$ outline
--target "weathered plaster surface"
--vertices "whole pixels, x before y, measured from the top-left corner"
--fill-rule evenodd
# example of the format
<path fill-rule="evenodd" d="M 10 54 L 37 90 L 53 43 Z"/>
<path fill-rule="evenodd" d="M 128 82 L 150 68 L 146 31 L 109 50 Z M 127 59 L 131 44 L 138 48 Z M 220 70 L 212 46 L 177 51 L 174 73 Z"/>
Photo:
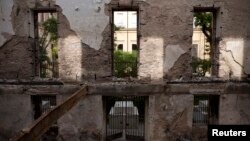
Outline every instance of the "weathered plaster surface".
<path fill-rule="evenodd" d="M 0 85 L 0 122 L 0 140 L 3 141 L 9 141 L 10 138 L 14 136 L 24 128 L 26 128 L 30 126 L 34 121 L 34 111 L 31 100 L 31 95 L 42 94 L 58 94 L 57 97 L 60 97 L 60 95 L 66 95 L 71 94 L 79 89 L 79 85 L 24 85 Z M 62 99 L 58 98 L 58 102 L 56 103 L 61 103 Z"/>
<path fill-rule="evenodd" d="M 152 80 L 161 80 L 163 77 L 169 80 L 184 79 L 192 79 L 190 75 L 192 70 L 190 65 L 191 57 L 184 53 L 190 53 L 192 34 L 192 23 L 193 13 L 191 12 L 194 6 L 207 7 L 214 7 L 218 8 L 216 22 L 216 35 L 218 52 L 214 52 L 217 59 L 214 65 L 219 67 L 219 77 L 224 79 L 233 78 L 239 78 L 246 77 L 249 73 L 250 69 L 249 64 L 250 60 L 247 54 L 249 54 L 249 29 L 247 25 L 249 19 L 247 15 L 249 8 L 243 7 L 244 10 L 237 15 L 237 6 L 242 4 L 245 5 L 249 2 L 245 1 L 236 5 L 231 1 L 227 2 L 202 1 L 184 2 L 179 1 L 171 2 L 143 1 L 140 5 L 141 10 L 139 17 L 139 26 L 141 38 L 140 39 L 140 48 L 138 70 L 139 79 L 148 78 Z M 72 65 L 65 65 L 61 71 L 68 70 L 60 76 L 69 76 L 72 80 L 79 76 L 82 78 L 93 78 L 93 76 L 109 76 L 112 70 L 107 68 L 112 66 L 111 55 L 108 51 L 111 40 L 108 39 L 111 35 L 110 29 L 103 29 L 109 24 L 108 19 L 111 14 L 109 10 L 104 12 L 105 4 L 110 1 L 86 1 L 83 6 L 79 1 L 67 2 L 61 0 L 56 3 L 62 7 L 62 12 L 68 20 L 70 27 L 76 34 L 79 45 L 77 51 L 75 51 L 74 59 L 70 57 L 69 49 L 62 55 L 69 56 L 65 61 Z M 131 3 L 120 0 L 121 6 L 129 6 Z M 73 45 L 70 40 L 66 40 L 68 44 L 61 48 L 69 47 Z M 104 48 L 99 53 L 92 50 L 92 48 L 97 49 Z M 82 65 L 78 64 L 80 60 L 82 56 Z M 239 24 L 243 26 L 233 26 Z M 77 60 L 72 62 L 68 60 Z M 236 16 L 238 20 L 234 20 Z M 105 58 L 103 62 L 101 58 Z M 102 67 L 98 67 L 100 63 Z M 99 69 L 104 67 L 106 69 Z M 114 2 L 114 5 L 118 4 Z M 69 7 L 65 6 L 72 5 Z"/>
<path fill-rule="evenodd" d="M 208 130 L 206 125 L 202 126 L 193 126 L 192 129 L 192 141 L 207 141 L 208 140 L 207 137 L 207 131 L 208 133 L 207 129 Z"/>
<path fill-rule="evenodd" d="M 83 97 L 77 105 L 67 113 L 57 122 L 59 127 L 59 138 L 66 141 L 98 141 L 105 138 L 105 123 L 102 99 L 103 95 L 108 96 L 138 95 L 149 96 L 146 118 L 146 137 L 147 141 L 166 141 L 187 140 L 191 140 L 192 130 L 193 128 L 193 137 L 200 141 L 205 138 L 206 140 L 205 134 L 201 132 L 206 130 L 192 127 L 193 103 L 193 96 L 197 94 L 216 94 L 220 95 L 219 120 L 219 124 L 249 124 L 250 111 L 249 110 L 249 91 L 250 87 L 248 83 L 211 83 L 183 84 L 185 83 L 175 84 L 160 85 L 136 84 L 132 83 L 128 84 L 121 82 L 120 84 L 116 83 L 103 83 L 99 84 L 95 83 L 89 89 L 89 95 Z M 32 110 L 30 95 L 37 94 L 57 94 L 57 101 L 60 103 L 67 98 L 74 92 L 78 90 L 81 86 L 72 84 L 56 85 L 5 85 L 1 84 L 0 87 L 0 114 L 1 112 L 0 121 L 0 140 L 6 141 L 18 131 L 23 128 L 28 127 L 33 121 L 33 108 Z M 13 122 L 17 122 L 17 124 L 12 124 Z"/>
<path fill-rule="evenodd" d="M 13 5 L 13 0 L 0 0 L 0 47 L 10 38 L 8 37 L 14 34 L 14 33 L 11 20 L 11 13 Z"/>
<path fill-rule="evenodd" d="M 249 57 L 250 51 L 250 28 L 249 26 L 248 35 L 247 41 L 246 39 L 244 42 L 245 46 L 244 53 L 245 58 L 243 64 L 245 73 L 248 74 L 250 74 L 250 55 Z"/>
<path fill-rule="evenodd" d="M 215 63 L 219 68 L 219 77 L 225 79 L 246 77 L 250 72 L 250 60 L 248 56 L 250 49 L 250 29 L 248 25 L 250 19 L 248 15 L 250 9 L 246 6 L 250 1 L 244 0 L 235 4 L 235 1 L 215 2 L 211 0 L 207 1 L 179 1 L 163 2 L 158 0 L 156 1 L 141 1 L 138 5 L 141 10 L 139 13 L 139 24 L 140 48 L 138 68 L 138 78 L 150 78 L 152 80 L 162 80 L 163 78 L 169 80 L 174 80 L 182 78 L 191 79 L 190 74 L 184 72 L 184 66 L 189 73 L 192 67 L 189 64 L 191 60 L 190 53 L 192 34 L 192 23 L 193 13 L 191 12 L 194 6 L 207 7 L 211 7 L 215 6 L 218 10 L 217 14 L 216 35 L 218 52 L 216 54 L 218 59 Z M 106 77 L 110 77 L 112 69 L 111 46 L 111 27 L 109 23 L 112 14 L 110 9 L 118 7 L 117 0 L 87 0 L 83 1 L 77 0 L 72 1 L 62 0 L 56 1 L 59 18 L 58 26 L 59 34 L 59 69 L 60 77 L 64 80 L 77 80 L 90 79 Z M 0 35 L 2 44 L 8 39 L 22 37 L 24 41 L 29 37 L 33 38 L 34 34 L 32 12 L 31 8 L 39 7 L 48 8 L 53 7 L 53 2 L 46 1 L 40 2 L 32 0 L 26 0 L 24 1 L 17 0 L 13 1 L 1 1 L 1 17 L 6 18 L 0 22 L 5 28 L 0 28 L 5 33 Z M 32 40 L 28 41 L 30 45 L 28 48 L 24 44 L 14 44 L 15 39 L 10 41 L 11 46 L 7 45 L 1 47 L 7 50 L 15 50 L 17 45 L 24 57 L 29 61 L 25 62 L 19 61 L 14 62 L 19 66 L 25 64 L 27 69 L 23 72 L 31 73 L 30 69 L 34 63 L 32 52 Z M 6 68 L 0 71 L 2 73 L 6 73 L 7 69 L 11 72 L 18 72 L 20 68 Z M 131 1 L 118 0 L 122 6 L 131 6 Z M 11 58 L 6 58 L 1 64 L 12 64 Z M 14 52 L 10 51 L 8 56 L 15 56 Z M 26 73 L 22 78 L 28 78 Z M 109 2 L 114 3 L 109 6 Z M 12 78 L 3 76 L 2 78 Z M 241 10 L 237 9 L 241 6 Z M 3 50 L 3 54 L 7 53 Z M 24 60 L 19 58 L 16 60 Z M 182 65 L 186 62 L 185 66 Z"/>
<path fill-rule="evenodd" d="M 219 47 L 220 51 L 220 65 L 219 76 L 222 77 L 234 77 L 239 78 L 246 77 L 249 73 L 250 71 L 249 66 L 250 61 L 249 60 L 249 52 L 250 44 L 249 39 L 250 28 L 248 22 L 249 24 L 250 19 L 249 15 L 250 9 L 248 5 L 250 4 L 250 1 L 244 0 L 243 0 L 239 3 L 234 1 L 227 1 L 223 3 L 223 7 L 220 11 L 224 13 L 219 13 L 221 19 L 220 22 L 221 27 L 220 25 L 221 34 L 220 39 L 221 39 Z M 230 74 L 232 76 L 229 76 L 229 72 Z"/>
<path fill-rule="evenodd" d="M 148 77 L 153 80 L 162 79 L 163 77 L 163 45 L 164 47 L 163 39 L 159 38 L 144 38 L 146 39 L 142 39 L 140 55 L 139 75 L 139 77 Z"/>
<path fill-rule="evenodd" d="M 103 114 L 102 101 L 102 97 L 100 96 L 89 96 L 85 98 L 84 98 L 68 113 L 63 116 L 58 122 L 59 126 L 60 124 L 59 131 L 59 138 L 63 141 L 100 141 L 103 137 L 102 130 L 105 128 L 103 122 Z"/>
<path fill-rule="evenodd" d="M 241 77 L 244 75 L 244 69 L 243 65 L 244 55 L 244 44 L 243 39 L 226 39 L 224 49 L 223 48 L 219 49 L 221 50 L 221 59 L 225 61 L 220 63 L 223 64 L 224 62 L 224 65 L 220 66 L 224 69 L 222 69 L 224 72 L 225 73 L 224 76 L 231 75 L 231 76 L 240 78 Z M 223 55 L 223 59 L 222 57 Z"/>
<path fill-rule="evenodd" d="M 191 138 L 192 118 L 193 104 L 193 96 L 191 95 L 169 95 L 159 94 L 161 95 L 150 96 L 149 99 L 149 120 L 148 120 L 150 129 L 149 127 L 148 131 L 149 135 L 149 140 L 162 141 L 186 140 L 190 140 Z"/>
<path fill-rule="evenodd" d="M 226 95 L 221 95 L 220 100 L 220 105 L 219 120 L 219 124 L 250 124 L 250 109 L 245 107 L 250 107 L 250 96 L 248 93 L 247 95 L 243 94 L 230 94 Z"/>
<path fill-rule="evenodd" d="M 23 78 L 28 79 L 34 76 L 32 64 L 34 64 L 33 55 L 32 49 L 34 44 L 34 39 L 28 38 L 35 34 L 32 34 L 32 24 L 30 25 L 27 23 L 32 22 L 31 17 L 32 14 L 28 6 L 27 1 L 14 0 L 1 0 L 1 6 L 2 10 L 3 18 L 1 21 L 0 31 L 5 31 L 0 33 L 0 37 L 1 39 L 3 34 L 6 38 L 0 42 L 5 42 L 3 46 L 1 46 L 0 50 L 0 78 L 11 79 L 18 79 Z"/>
<path fill-rule="evenodd" d="M 190 68 L 191 60 L 191 56 L 189 52 L 185 52 L 187 53 L 182 54 L 176 61 L 173 66 L 169 71 L 169 72 L 165 74 L 164 78 L 168 80 L 191 80 L 192 76 L 192 69 Z"/>
<path fill-rule="evenodd" d="M 165 73 L 167 73 L 174 64 L 174 62 L 176 62 L 181 55 L 185 53 L 185 49 L 184 51 L 179 45 L 168 45 L 165 49 L 165 59 L 164 57 L 165 61 L 164 65 L 165 69 Z"/>
<path fill-rule="evenodd" d="M 175 2 L 157 1 L 147 1 L 141 5 L 140 20 L 140 33 L 142 37 L 140 40 L 140 56 L 139 75 L 142 78 L 151 76 L 151 79 L 162 79 L 167 73 L 171 73 L 170 70 L 181 55 L 187 52 L 191 46 L 192 28 L 189 28 L 189 23 L 192 23 L 192 13 L 190 13 L 191 6 L 185 1 L 180 2 L 176 1 Z M 187 24 L 185 27 L 183 23 Z M 176 75 L 181 75 L 180 73 Z M 188 57 L 187 62 L 189 58 Z"/>
<path fill-rule="evenodd" d="M 31 62 L 32 64 L 32 58 L 31 56 L 33 55 L 31 51 L 32 49 L 32 43 L 33 43 L 32 39 L 30 39 L 22 37 L 17 37 L 15 36 L 7 42 L 3 48 L 0 48 L 0 78 L 11 79 L 21 79 L 19 78 L 25 79 L 23 78 L 27 79 L 31 78 L 33 74 L 32 71 L 32 67 Z"/>
<path fill-rule="evenodd" d="M 140 7 L 139 23 L 140 34 L 139 78 L 147 78 L 158 80 L 164 77 L 168 80 L 174 80 L 191 79 L 189 64 L 191 60 L 190 52 L 192 35 L 192 21 L 193 15 L 192 11 L 194 6 L 218 8 L 217 16 L 216 35 L 218 47 L 219 77 L 227 78 L 247 76 L 250 72 L 250 15 L 249 0 L 238 1 L 234 0 L 223 1 L 205 0 L 177 0 L 173 1 L 159 0 L 146 0 L 137 5 Z M 148 124 L 148 141 L 189 140 L 191 136 L 193 94 L 209 94 L 217 91 L 209 92 L 210 88 L 223 89 L 220 93 L 219 124 L 249 124 L 249 88 L 243 87 L 228 87 L 223 94 L 224 87 L 222 83 L 208 84 L 204 87 L 199 83 L 186 85 L 182 83 L 177 85 L 155 86 L 142 85 L 138 87 L 133 83 L 127 86 L 125 81 L 125 86 L 117 86 L 107 83 L 107 88 L 99 88 L 91 87 L 90 91 L 94 94 L 84 99 L 58 122 L 60 127 L 60 138 L 64 140 L 100 140 L 104 135 L 102 131 L 105 127 L 103 123 L 102 95 L 142 94 L 149 95 Z M 56 0 L 58 7 L 59 25 L 58 23 L 59 41 L 60 77 L 63 81 L 70 80 L 87 80 L 91 79 L 111 76 L 111 27 L 109 23 L 111 12 L 108 4 L 111 0 Z M 21 78 L 28 79 L 32 76 L 32 64 L 34 55 L 32 51 L 34 43 L 34 34 L 32 12 L 31 8 L 35 8 L 35 0 L 1 0 L 0 30 L 0 53 L 0 78 L 7 79 L 17 79 Z M 59 87 L 37 86 L 21 86 L 10 88 L 2 85 L 0 91 L 0 122 L 0 136 L 0 140 L 6 140 L 19 130 L 32 122 L 32 109 L 30 99 L 30 94 L 45 92 L 58 93 L 59 101 L 63 100 L 79 88 L 79 86 L 68 86 L 64 85 Z M 121 0 L 112 0 L 114 9 L 118 6 L 116 2 L 120 1 L 121 6 L 130 6 L 131 1 Z M 37 5 L 44 8 L 49 8 L 48 1 Z M 6 45 L 2 46 L 5 41 Z"/>
<path fill-rule="evenodd" d="M 109 22 L 109 18 L 104 12 L 104 7 L 107 2 L 108 4 L 110 0 L 76 0 L 72 1 L 64 0 L 57 0 L 56 2 L 62 9 L 63 14 L 66 16 L 70 23 L 71 28 L 75 31 L 80 38 L 82 42 L 88 45 L 88 46 L 97 50 L 100 49 L 102 40 L 103 39 L 102 34 L 102 33 L 106 26 Z"/>
<path fill-rule="evenodd" d="M 34 26 L 33 13 L 31 9 L 32 8 L 34 8 L 34 5 L 30 4 L 32 3 L 31 0 L 25 0 L 23 1 L 19 0 L 15 0 L 14 3 L 11 13 L 12 23 L 13 29 L 16 36 L 26 37 L 26 38 L 30 37 L 34 38 Z"/>
<path fill-rule="evenodd" d="M 78 36 L 72 35 L 70 35 L 68 36 L 62 40 L 59 40 L 59 44 L 61 47 L 59 51 L 59 58 L 60 62 L 62 62 L 59 67 L 60 71 L 60 76 L 61 78 L 66 80 L 71 79 L 78 81 L 81 80 L 82 76 L 82 70 L 83 66 L 81 65 L 82 59 L 82 44 Z"/>
<path fill-rule="evenodd" d="M 18 132 L 25 127 L 29 126 L 33 121 L 33 115 L 32 108 L 29 95 L 22 95 L 12 94 L 13 92 L 12 90 L 12 93 L 1 93 L 0 98 L 0 124 L 0 139 L 1 141 L 5 141 L 9 140 L 10 137 L 14 136 Z"/>
<path fill-rule="evenodd" d="M 61 38 L 59 38 L 59 61 L 60 63 L 59 68 L 60 78 L 66 81 L 80 81 L 88 79 L 95 79 L 95 77 L 100 78 L 104 77 L 111 76 L 111 48 L 110 44 L 111 40 L 109 36 L 111 32 L 110 30 L 110 26 L 106 26 L 104 30 L 101 34 L 103 37 L 100 50 L 96 50 L 92 48 L 86 44 L 82 42 L 80 38 L 76 33 L 76 32 L 71 29 L 70 24 L 66 16 L 61 13 L 58 14 L 59 19 L 59 23 L 60 23 L 58 27 Z"/>

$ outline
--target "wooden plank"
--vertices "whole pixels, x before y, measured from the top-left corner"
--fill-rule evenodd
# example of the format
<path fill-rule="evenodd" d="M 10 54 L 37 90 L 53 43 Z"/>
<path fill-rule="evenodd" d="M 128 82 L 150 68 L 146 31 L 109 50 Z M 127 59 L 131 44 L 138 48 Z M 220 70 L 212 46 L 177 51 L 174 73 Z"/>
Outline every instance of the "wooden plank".
<path fill-rule="evenodd" d="M 87 86 L 83 86 L 83 87 L 68 98 L 65 101 L 58 105 L 50 111 L 43 115 L 39 118 L 29 127 L 24 129 L 17 135 L 11 139 L 9 140 L 12 141 L 35 141 L 39 139 L 55 122 L 67 112 L 80 101 L 81 97 L 86 96 L 87 94 Z"/>

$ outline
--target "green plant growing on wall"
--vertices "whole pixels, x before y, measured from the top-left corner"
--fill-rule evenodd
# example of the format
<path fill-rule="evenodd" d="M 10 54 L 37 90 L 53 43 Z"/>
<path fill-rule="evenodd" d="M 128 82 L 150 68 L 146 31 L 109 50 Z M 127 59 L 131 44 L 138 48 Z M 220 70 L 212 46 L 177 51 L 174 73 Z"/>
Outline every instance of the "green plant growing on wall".
<path fill-rule="evenodd" d="M 125 27 L 117 26 L 114 24 L 113 25 L 114 29 L 114 33 L 116 31 L 118 31 L 124 28 Z"/>
<path fill-rule="evenodd" d="M 198 12 L 194 13 L 195 20 L 194 25 L 197 26 L 195 27 L 200 26 L 203 33 L 206 37 L 208 43 L 209 41 L 210 45 L 212 41 L 212 20 L 213 16 L 211 12 Z"/>
<path fill-rule="evenodd" d="M 205 76 L 205 74 L 211 67 L 211 59 L 202 59 L 195 57 L 194 58 L 193 56 L 191 65 L 195 74 L 196 72 L 198 76 Z"/>
<path fill-rule="evenodd" d="M 124 52 L 119 50 L 115 50 L 117 51 L 114 51 L 114 68 L 115 76 L 118 77 L 130 77 L 128 76 L 136 77 L 137 73 L 137 53 L 135 52 L 129 53 L 131 52 Z"/>
<path fill-rule="evenodd" d="M 209 55 L 211 56 L 212 37 L 212 23 L 213 13 L 211 12 L 197 12 L 194 14 L 195 20 L 194 25 L 197 27 L 201 27 L 201 29 L 206 38 L 206 41 L 208 42 L 208 46 L 206 43 L 204 51 L 204 55 Z M 194 58 L 193 56 L 191 65 L 195 74 L 196 72 L 198 75 L 199 76 L 205 76 L 205 74 L 211 67 L 211 58 L 207 59 L 203 59 L 195 57 Z"/>
<path fill-rule="evenodd" d="M 47 77 L 47 69 L 50 69 L 52 72 L 53 77 L 57 77 L 58 75 L 58 71 L 55 63 L 58 57 L 57 38 L 58 40 L 57 27 L 57 22 L 56 18 L 52 16 L 52 17 L 43 22 L 41 26 L 42 34 L 39 38 L 39 54 L 40 72 L 40 76 L 43 77 Z M 48 54 L 47 49 L 49 46 L 51 47 L 52 57 L 51 59 Z"/>
<path fill-rule="evenodd" d="M 194 14 L 195 20 L 194 25 L 197 27 L 201 27 L 201 29 L 206 38 L 206 40 L 209 44 L 210 45 L 205 45 L 205 52 L 203 53 L 208 54 L 212 53 L 211 52 L 212 40 L 212 20 L 213 16 L 211 12 L 197 12 Z"/>

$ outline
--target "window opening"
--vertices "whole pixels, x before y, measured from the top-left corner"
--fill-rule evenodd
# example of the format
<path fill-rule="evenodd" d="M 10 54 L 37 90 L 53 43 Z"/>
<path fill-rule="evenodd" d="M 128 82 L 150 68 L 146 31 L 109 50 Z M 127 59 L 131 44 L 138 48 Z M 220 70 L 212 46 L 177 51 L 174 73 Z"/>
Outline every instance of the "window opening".
<path fill-rule="evenodd" d="M 137 44 L 132 44 L 132 51 L 137 51 L 138 49 L 137 48 Z"/>
<path fill-rule="evenodd" d="M 58 62 L 58 45 L 57 40 L 58 42 L 57 23 L 57 13 L 52 11 L 38 11 L 36 12 L 35 13 L 35 19 L 34 17 L 35 23 L 35 29 L 36 43 L 36 47 L 38 51 L 37 57 L 38 59 L 39 76 L 43 78 L 47 78 L 58 77 L 59 73 Z"/>
<path fill-rule="evenodd" d="M 195 96 L 194 97 L 194 101 L 193 118 L 193 124 L 196 125 L 201 125 L 216 124 L 218 120 L 219 108 L 219 95 L 197 95 Z"/>
<path fill-rule="evenodd" d="M 135 50 L 134 52 L 135 47 L 132 46 L 137 46 L 137 11 L 113 11 L 113 26 L 114 26 L 112 34 L 113 34 L 113 46 L 114 50 L 113 55 L 113 75 L 116 77 L 136 77 L 137 75 L 137 58 L 138 54 Z"/>
<path fill-rule="evenodd" d="M 118 50 L 123 51 L 123 44 L 119 44 L 118 46 Z"/>
<path fill-rule="evenodd" d="M 32 106 L 33 104 L 34 117 L 35 121 L 37 119 L 44 114 L 48 112 L 53 108 L 56 106 L 56 96 L 46 95 L 33 95 L 31 96 Z M 56 123 L 52 125 L 46 133 L 42 135 L 41 140 L 44 141 L 56 141 L 56 140 L 58 133 L 58 127 L 57 123 Z"/>
<path fill-rule="evenodd" d="M 199 11 L 199 10 L 194 12 L 193 23 L 193 30 L 192 45 L 193 43 L 192 52 L 192 63 L 191 63 L 193 70 L 193 76 L 206 77 L 210 77 L 212 74 L 212 63 L 214 55 L 213 56 L 214 46 L 214 41 L 215 33 L 214 29 L 215 23 L 214 25 L 215 19 L 214 12 L 211 11 L 213 10 L 203 11 L 205 10 Z"/>
<path fill-rule="evenodd" d="M 106 140 L 108 141 L 117 140 L 145 141 L 145 105 L 146 97 L 144 96 L 129 96 L 117 97 L 113 97 L 109 96 L 111 97 L 104 97 L 104 101 L 106 109 L 105 118 L 106 116 Z"/>

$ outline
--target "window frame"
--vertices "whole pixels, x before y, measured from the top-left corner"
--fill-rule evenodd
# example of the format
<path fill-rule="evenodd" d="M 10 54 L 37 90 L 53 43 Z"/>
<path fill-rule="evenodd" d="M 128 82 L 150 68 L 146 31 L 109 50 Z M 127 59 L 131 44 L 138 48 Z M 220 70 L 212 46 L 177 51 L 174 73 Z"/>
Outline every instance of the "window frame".
<path fill-rule="evenodd" d="M 216 28 L 218 23 L 217 22 L 217 17 L 219 9 L 220 8 L 212 7 L 194 7 L 192 13 L 193 11 L 193 14 L 197 12 L 211 12 L 213 14 L 212 21 L 212 35 L 211 52 L 211 77 L 218 77 L 218 72 L 219 66 L 218 61 L 219 55 L 218 57 L 219 53 L 218 54 L 219 50 L 217 43 L 216 34 L 217 30 Z M 193 25 L 192 23 L 192 27 L 193 29 Z M 193 37 L 193 32 L 192 35 Z"/>
<path fill-rule="evenodd" d="M 39 94 L 35 95 L 31 95 L 31 102 L 33 110 L 34 116 L 33 114 L 33 119 L 35 120 L 42 116 L 46 111 L 44 113 L 42 110 L 42 102 L 44 99 L 55 100 L 54 102 L 55 104 L 54 106 L 58 105 L 57 104 L 57 98 L 56 94 Z M 40 111 L 36 111 L 37 108 Z M 37 103 L 38 102 L 40 103 Z"/>
<path fill-rule="evenodd" d="M 137 30 L 136 28 L 137 32 L 137 47 L 138 51 L 137 52 L 136 67 L 136 71 L 137 73 L 135 78 L 139 77 L 138 76 L 138 65 L 140 54 L 139 56 L 140 52 L 139 54 L 140 46 L 140 25 L 139 21 L 140 17 L 140 12 L 139 14 L 140 10 L 139 7 L 135 6 L 137 7 L 123 7 L 117 6 L 119 7 L 113 7 L 111 11 L 110 19 L 111 21 L 110 20 L 111 26 L 111 75 L 114 76 L 115 76 L 114 67 L 114 53 L 115 49 L 114 44 L 114 37 L 115 39 L 114 35 L 115 31 L 114 33 L 114 12 L 125 11 L 135 11 L 137 16 Z"/>
<path fill-rule="evenodd" d="M 207 94 L 209 95 L 202 94 L 198 94 L 196 95 L 192 95 L 194 96 L 193 107 L 193 111 L 194 111 L 195 101 L 196 98 L 195 97 L 199 97 L 203 96 L 207 98 L 205 99 L 209 101 L 208 102 L 207 104 L 208 104 L 206 108 L 207 108 L 208 115 L 206 123 L 194 123 L 194 112 L 193 113 L 193 117 L 192 122 L 193 126 L 206 126 L 210 124 L 218 124 L 219 119 L 220 103 L 220 95 L 214 94 Z M 217 105 L 218 107 L 215 106 Z"/>
<path fill-rule="evenodd" d="M 33 20 L 34 24 L 32 25 L 34 25 L 33 30 L 34 28 L 34 38 L 35 40 L 34 45 L 34 49 L 35 61 L 34 65 L 35 69 L 34 67 L 35 76 L 39 76 L 40 78 L 44 78 L 42 77 L 41 76 L 41 68 L 40 64 L 41 66 L 39 59 L 40 51 L 39 53 L 38 43 L 39 33 L 38 26 L 39 28 L 38 21 L 38 14 L 41 13 L 56 13 L 57 15 L 57 20 L 58 18 L 58 10 L 55 8 L 33 8 L 35 9 L 31 9 L 33 13 Z M 53 74 L 51 78 L 59 78 L 59 73 L 57 77 L 53 77 L 55 76 Z M 57 26 L 57 31 L 58 29 L 58 24 Z M 58 37 L 59 39 L 59 34 Z M 45 78 L 47 78 L 46 76 Z"/>

